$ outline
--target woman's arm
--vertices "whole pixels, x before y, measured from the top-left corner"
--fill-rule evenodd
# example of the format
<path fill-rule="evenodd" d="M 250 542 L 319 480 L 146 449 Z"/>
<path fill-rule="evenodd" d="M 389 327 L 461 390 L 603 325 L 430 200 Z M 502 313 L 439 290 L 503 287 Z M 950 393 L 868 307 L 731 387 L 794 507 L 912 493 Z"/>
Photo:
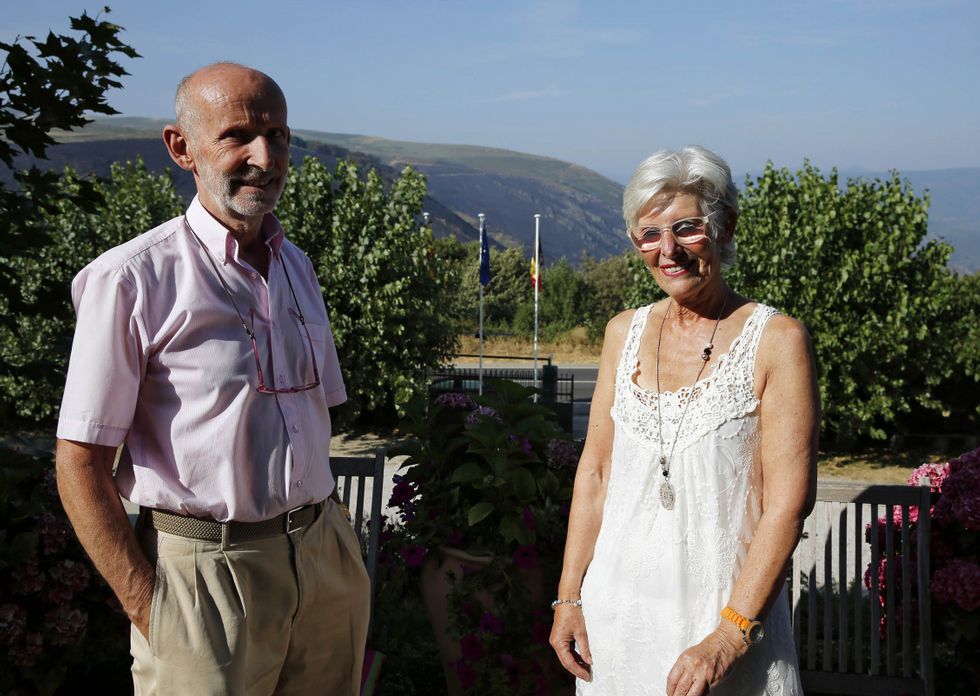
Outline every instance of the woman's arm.
<path fill-rule="evenodd" d="M 582 581 L 593 556 L 595 542 L 600 528 L 610 466 L 614 427 L 610 412 L 614 399 L 616 368 L 634 311 L 627 311 L 616 316 L 607 324 L 594 394 L 592 399 L 586 443 L 576 473 L 565 547 L 562 573 L 557 594 L 558 599 L 579 599 Z M 580 607 L 563 603 L 556 608 L 550 641 L 564 667 L 579 679 L 590 680 L 589 666 L 591 661 L 584 618 Z"/>
<path fill-rule="evenodd" d="M 771 319 L 762 339 L 757 359 L 755 379 L 761 402 L 760 414 L 762 486 L 762 514 L 742 568 L 735 582 L 728 606 L 745 617 L 762 620 L 777 597 L 785 580 L 786 564 L 798 542 L 803 522 L 813 507 L 815 498 L 817 445 L 819 426 L 819 400 L 814 359 L 809 336 L 802 324 L 788 317 L 777 315 Z M 697 645 L 682 653 L 668 676 L 667 696 L 700 696 L 728 673 L 737 659 L 749 649 L 742 639 L 741 631 L 729 620 L 720 620 L 718 628 Z"/>

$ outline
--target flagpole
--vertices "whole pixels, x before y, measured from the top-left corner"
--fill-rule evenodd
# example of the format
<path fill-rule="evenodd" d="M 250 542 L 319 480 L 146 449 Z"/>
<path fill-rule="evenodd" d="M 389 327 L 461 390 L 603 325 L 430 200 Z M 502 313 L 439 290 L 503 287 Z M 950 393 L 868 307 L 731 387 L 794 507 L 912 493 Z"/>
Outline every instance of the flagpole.
<path fill-rule="evenodd" d="M 483 283 L 481 278 L 479 285 L 479 388 L 479 394 L 483 395 L 484 370 L 483 366 L 484 344 L 484 298 Z M 483 268 L 483 262 L 485 226 L 485 214 L 479 212 L 478 216 L 480 225 L 480 267 Z"/>
<path fill-rule="evenodd" d="M 539 252 L 540 246 L 540 214 L 535 214 L 535 237 L 533 254 L 535 267 L 534 290 L 534 326 L 533 349 L 534 371 L 534 386 L 537 390 L 539 386 L 538 357 L 539 348 L 538 341 L 539 319 L 539 292 L 541 272 Z M 534 398 L 535 402 L 539 399 L 536 391 Z"/>

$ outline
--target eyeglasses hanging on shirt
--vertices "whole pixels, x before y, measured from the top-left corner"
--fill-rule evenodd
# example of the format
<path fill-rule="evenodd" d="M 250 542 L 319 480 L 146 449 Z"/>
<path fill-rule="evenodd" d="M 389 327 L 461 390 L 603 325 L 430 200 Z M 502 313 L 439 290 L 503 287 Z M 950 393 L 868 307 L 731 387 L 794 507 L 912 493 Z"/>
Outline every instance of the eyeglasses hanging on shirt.
<path fill-rule="evenodd" d="M 314 380 L 301 386 L 272 388 L 266 386 L 261 365 L 254 328 L 254 310 L 250 308 L 249 312 L 252 328 L 247 324 L 235 301 L 230 289 L 221 274 L 210 252 L 196 233 L 191 230 L 192 234 L 199 243 L 232 305 L 245 331 L 250 338 L 258 377 L 257 392 L 265 394 L 282 394 L 303 392 L 314 388 L 320 385 L 320 378 L 311 336 L 307 327 L 287 270 L 281 254 L 278 257 L 288 284 L 296 309 L 289 308 L 288 312 L 298 320 L 304 331 L 310 352 Z"/>

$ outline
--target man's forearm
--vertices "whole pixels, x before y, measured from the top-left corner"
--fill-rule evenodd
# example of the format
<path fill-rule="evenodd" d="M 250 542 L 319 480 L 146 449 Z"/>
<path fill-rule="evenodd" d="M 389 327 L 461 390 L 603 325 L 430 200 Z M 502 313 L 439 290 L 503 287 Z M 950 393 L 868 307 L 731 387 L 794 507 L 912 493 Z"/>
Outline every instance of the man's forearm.
<path fill-rule="evenodd" d="M 118 495 L 112 477 L 115 448 L 59 440 L 56 454 L 58 491 L 64 508 L 83 547 L 118 598 L 129 617 L 146 636 L 148 632 L 149 610 L 155 578 L 154 569 L 140 548 Z"/>

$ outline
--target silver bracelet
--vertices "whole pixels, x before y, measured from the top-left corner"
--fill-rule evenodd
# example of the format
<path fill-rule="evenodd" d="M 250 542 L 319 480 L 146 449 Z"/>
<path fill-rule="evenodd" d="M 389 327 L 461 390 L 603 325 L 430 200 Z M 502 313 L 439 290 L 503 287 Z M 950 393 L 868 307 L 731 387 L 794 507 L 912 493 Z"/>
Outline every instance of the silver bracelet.
<path fill-rule="evenodd" d="M 555 599 L 551 604 L 552 610 L 556 610 L 558 606 L 565 604 L 572 605 L 572 606 L 581 607 L 583 603 L 581 599 Z"/>

